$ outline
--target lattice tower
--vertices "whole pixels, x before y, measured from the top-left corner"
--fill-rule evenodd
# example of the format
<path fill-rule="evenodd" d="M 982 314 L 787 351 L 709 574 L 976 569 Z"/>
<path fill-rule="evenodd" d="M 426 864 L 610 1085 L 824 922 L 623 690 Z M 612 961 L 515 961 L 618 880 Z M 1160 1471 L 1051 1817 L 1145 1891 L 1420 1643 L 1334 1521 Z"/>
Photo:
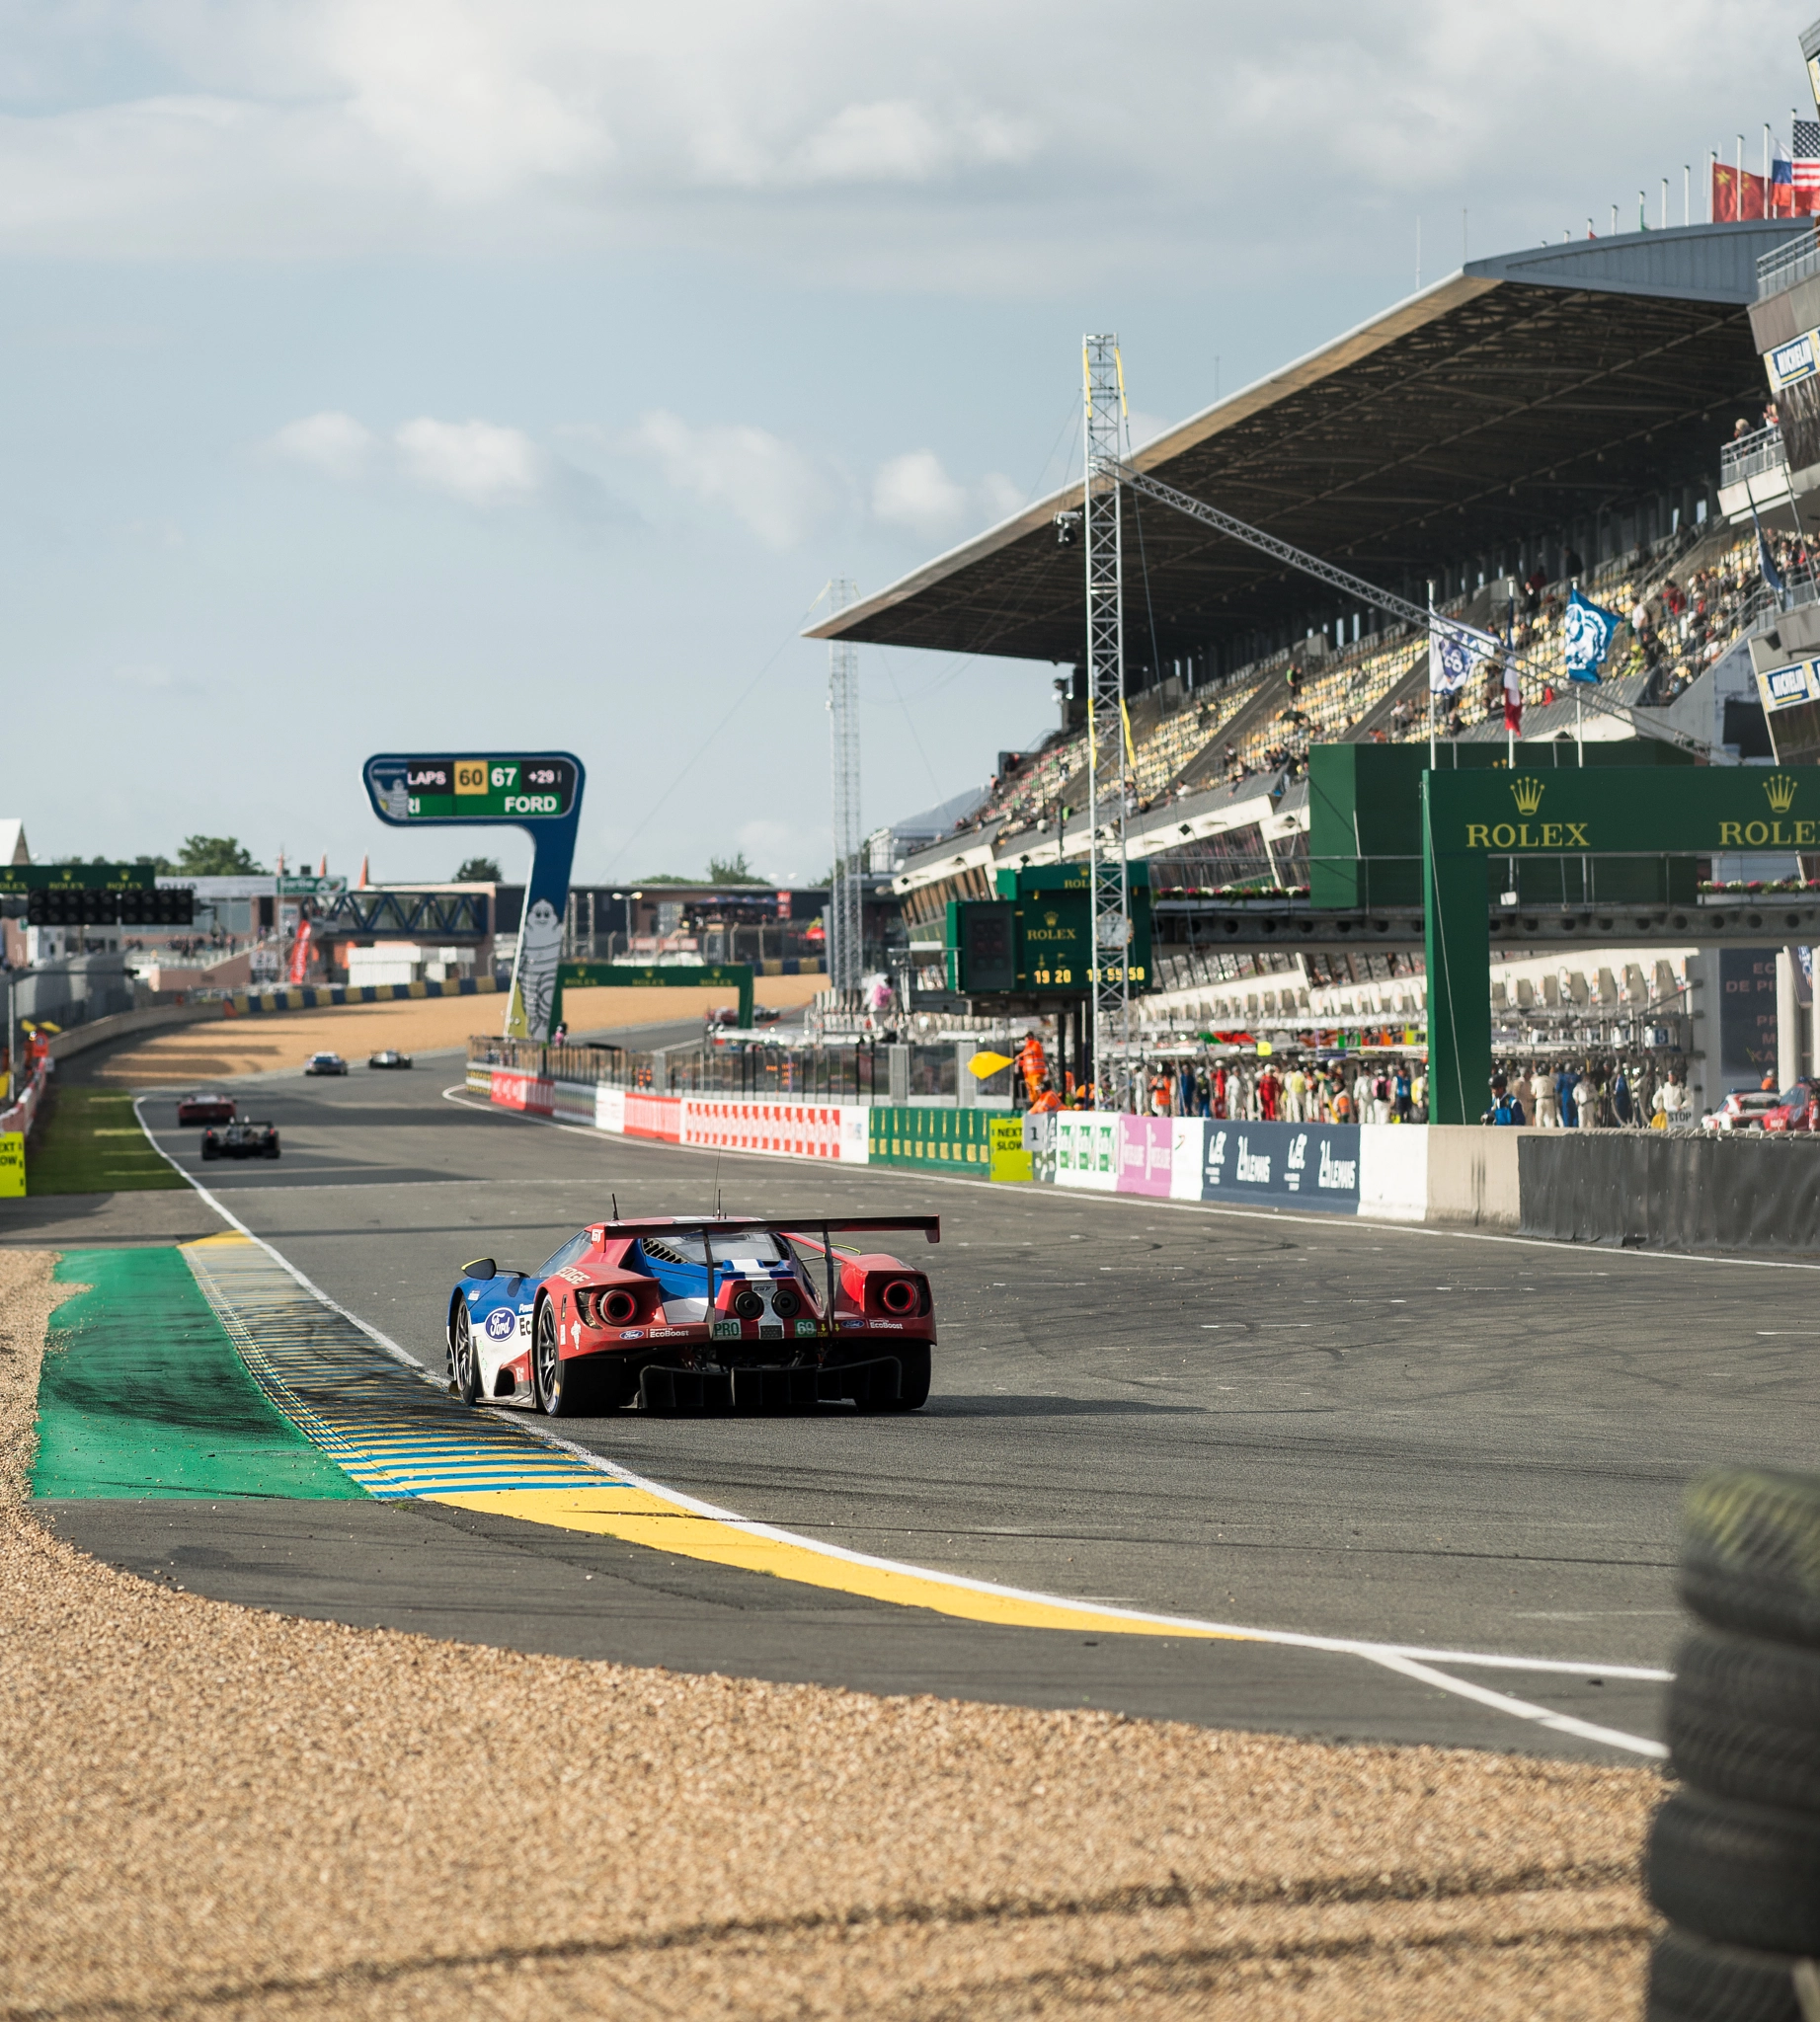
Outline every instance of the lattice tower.
<path fill-rule="evenodd" d="M 1121 489 L 1108 466 L 1122 463 L 1124 399 L 1117 336 L 1088 334 L 1083 341 L 1085 482 L 1083 508 L 1085 557 L 1089 866 L 1092 941 L 1090 975 L 1092 1069 L 1098 1107 L 1117 1107 L 1130 1023 L 1127 952 L 1132 937 L 1127 857 L 1128 776 L 1123 637 Z M 1111 1056 L 1114 1046 L 1122 1050 L 1117 1068 Z"/>
<path fill-rule="evenodd" d="M 863 963 L 863 870 L 861 828 L 857 645 L 839 638 L 830 643 L 829 708 L 831 728 L 831 816 L 833 862 L 826 940 L 831 987 L 844 991 L 860 988 Z M 855 583 L 837 578 L 830 584 L 830 609 L 837 611 L 858 600 Z"/>

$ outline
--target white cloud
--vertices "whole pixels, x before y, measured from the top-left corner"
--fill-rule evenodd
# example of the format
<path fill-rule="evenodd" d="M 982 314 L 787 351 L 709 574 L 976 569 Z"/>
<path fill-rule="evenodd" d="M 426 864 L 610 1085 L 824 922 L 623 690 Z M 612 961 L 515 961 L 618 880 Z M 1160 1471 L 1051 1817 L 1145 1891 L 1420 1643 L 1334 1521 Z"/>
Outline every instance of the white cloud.
<path fill-rule="evenodd" d="M 1322 0 L 1297 14 L 1169 0 L 1132 0 L 1111 39 L 1084 0 L 982 8 L 973 0 L 882 0 L 858 12 L 830 0 L 673 0 L 664 9 L 622 0 L 86 0 L 82 7 L 11 7 L 0 66 L 0 247 L 140 259 L 180 253 L 262 259 L 459 246 L 708 242 L 739 257 L 779 250 L 837 260 L 843 278 L 917 276 L 948 288 L 1076 283 L 1234 253 L 1318 273 L 1383 251 L 1362 228 L 1379 208 L 1393 213 L 1398 264 L 1418 204 L 1431 213 L 1431 246 L 1471 205 L 1474 245 L 1522 243 L 1607 206 L 1692 160 L 1787 105 L 1802 86 L 1798 49 L 1780 15 L 1712 0 L 1524 0 L 1503 12 L 1401 0 Z M 1094 172 L 1083 174 L 1080 135 L 1091 132 Z"/>
<path fill-rule="evenodd" d="M 751 425 L 692 426 L 673 413 L 660 410 L 644 416 L 630 442 L 634 451 L 657 461 L 673 488 L 732 511 L 763 544 L 781 552 L 797 546 L 827 514 L 838 495 L 832 475 L 783 438 Z"/>
<path fill-rule="evenodd" d="M 932 451 L 920 450 L 898 456 L 880 467 L 873 484 L 872 508 L 877 518 L 929 538 L 939 537 L 964 517 L 968 502 L 965 490 L 948 476 L 938 457 Z"/>
<path fill-rule="evenodd" d="M 404 475 L 425 487 L 442 492 L 472 506 L 484 506 L 529 500 L 545 487 L 549 459 L 521 430 L 477 420 L 451 424 L 424 416 L 398 428 L 394 439 Z"/>
<path fill-rule="evenodd" d="M 871 506 L 874 518 L 926 539 L 938 539 L 997 522 L 1022 508 L 1027 502 L 1024 491 L 1000 473 L 989 473 L 970 488 L 951 478 L 934 452 L 925 449 L 910 452 L 891 459 L 879 468 L 872 487 Z"/>
<path fill-rule="evenodd" d="M 544 500 L 586 506 L 597 503 L 593 486 L 579 471 L 553 457 L 521 429 L 478 419 L 454 422 L 425 416 L 403 423 L 388 435 L 380 435 L 351 415 L 330 409 L 301 419 L 278 429 L 266 445 L 272 452 L 322 475 L 350 485 L 378 479 L 438 493 L 479 509 Z"/>
<path fill-rule="evenodd" d="M 922 183 L 975 167 L 1026 161 L 1036 149 L 1035 130 L 1026 123 L 989 116 L 945 117 L 911 101 L 895 100 L 845 106 L 798 146 L 781 166 L 777 180 L 793 183 Z"/>
<path fill-rule="evenodd" d="M 373 434 L 354 417 L 340 411 L 323 411 L 284 426 L 272 437 L 270 446 L 281 456 L 344 482 L 353 482 L 366 474 L 376 446 Z"/>

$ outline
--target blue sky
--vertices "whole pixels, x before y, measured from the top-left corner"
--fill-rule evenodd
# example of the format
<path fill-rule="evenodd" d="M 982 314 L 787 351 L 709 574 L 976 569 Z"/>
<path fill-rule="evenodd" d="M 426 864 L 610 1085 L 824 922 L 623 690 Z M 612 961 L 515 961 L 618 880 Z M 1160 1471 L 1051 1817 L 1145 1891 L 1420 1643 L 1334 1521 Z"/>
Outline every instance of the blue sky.
<path fill-rule="evenodd" d="M 1682 173 L 1744 131 L 1749 165 L 1805 93 L 1793 14 L 1751 3 L 1436 6 L 988 5 L 675 4 L 92 0 L 0 7 L 0 646 L 8 713 L 6 814 L 22 814 L 39 855 L 170 851 L 197 829 L 392 879 L 451 873 L 462 839 L 380 830 L 358 791 L 358 762 L 371 749 L 570 746 L 591 769 L 577 878 L 623 879 L 744 849 L 767 877 L 811 879 L 828 863 L 826 649 L 794 636 L 831 576 L 874 589 L 1070 474 L 1081 330 L 1117 329 L 1140 429 L 1176 419 L 1410 291 L 1421 218 L 1427 280 L 1474 255 L 1634 219 L 1639 186 L 1680 220 Z M 1051 667 L 867 650 L 861 661 L 867 824 L 956 794 L 1052 724 Z"/>

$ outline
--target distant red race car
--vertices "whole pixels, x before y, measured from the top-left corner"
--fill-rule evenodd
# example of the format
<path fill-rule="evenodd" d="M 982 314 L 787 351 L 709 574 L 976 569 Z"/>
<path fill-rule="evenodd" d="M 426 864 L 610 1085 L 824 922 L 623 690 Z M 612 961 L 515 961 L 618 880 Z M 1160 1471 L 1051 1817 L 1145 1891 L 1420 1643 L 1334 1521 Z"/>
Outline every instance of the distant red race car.
<path fill-rule="evenodd" d="M 179 1127 L 217 1126 L 232 1123 L 236 1116 L 236 1104 L 223 1093 L 196 1091 L 177 1099 L 177 1119 Z"/>
<path fill-rule="evenodd" d="M 1765 1134 L 1795 1133 L 1810 1133 L 1820 1129 L 1820 1093 L 1812 1082 L 1798 1080 L 1791 1088 L 1781 1093 L 1774 1106 L 1763 1113 L 1759 1127 Z"/>
<path fill-rule="evenodd" d="M 731 1216 L 607 1221 L 584 1228 L 533 1271 L 501 1270 L 491 1257 L 466 1264 L 445 1307 L 450 1389 L 469 1404 L 505 1398 L 554 1416 L 616 1410 L 634 1402 L 649 1412 L 768 1411 L 850 1401 L 863 1410 L 916 1410 L 927 1400 L 936 1331 L 927 1277 L 892 1256 L 833 1245 L 833 1234 L 914 1229 L 939 1242 L 938 1216 L 829 1217 Z"/>

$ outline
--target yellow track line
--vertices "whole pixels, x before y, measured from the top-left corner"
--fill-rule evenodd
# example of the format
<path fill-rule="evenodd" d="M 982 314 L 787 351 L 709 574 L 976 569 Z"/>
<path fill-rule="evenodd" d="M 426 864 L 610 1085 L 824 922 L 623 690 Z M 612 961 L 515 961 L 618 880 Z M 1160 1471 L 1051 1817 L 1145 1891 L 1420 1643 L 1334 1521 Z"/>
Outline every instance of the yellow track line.
<path fill-rule="evenodd" d="M 734 1518 L 707 1516 L 643 1488 L 608 1483 L 597 1489 L 512 1490 L 429 1495 L 421 1500 L 621 1540 L 689 1558 L 897 1605 L 918 1607 L 954 1617 L 1005 1626 L 1208 1640 L 1256 1641 L 1242 1632 L 1150 1621 L 1051 1602 L 1010 1592 L 946 1580 L 940 1576 L 815 1549 Z"/>

